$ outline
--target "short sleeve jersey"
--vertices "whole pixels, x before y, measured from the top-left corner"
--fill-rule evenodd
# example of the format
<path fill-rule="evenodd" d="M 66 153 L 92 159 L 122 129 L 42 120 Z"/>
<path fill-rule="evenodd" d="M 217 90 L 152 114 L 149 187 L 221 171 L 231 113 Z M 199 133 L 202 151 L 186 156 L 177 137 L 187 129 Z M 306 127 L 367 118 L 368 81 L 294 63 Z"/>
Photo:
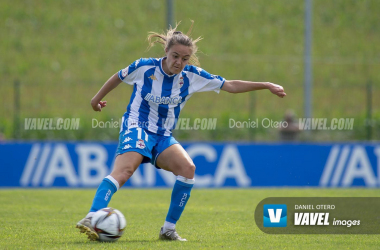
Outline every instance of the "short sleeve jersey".
<path fill-rule="evenodd" d="M 119 78 L 124 82 L 133 86 L 133 90 L 127 110 L 123 117 L 123 124 L 124 128 L 141 127 L 154 133 L 167 136 L 171 135 L 171 131 L 175 126 L 181 111 L 192 95 L 197 92 L 212 91 L 219 92 L 226 80 L 219 76 L 210 74 L 201 68 L 191 65 L 186 65 L 181 73 L 172 75 L 168 75 L 163 71 L 162 64 L 163 58 L 142 58 L 137 60 L 127 67 L 118 72 Z"/>

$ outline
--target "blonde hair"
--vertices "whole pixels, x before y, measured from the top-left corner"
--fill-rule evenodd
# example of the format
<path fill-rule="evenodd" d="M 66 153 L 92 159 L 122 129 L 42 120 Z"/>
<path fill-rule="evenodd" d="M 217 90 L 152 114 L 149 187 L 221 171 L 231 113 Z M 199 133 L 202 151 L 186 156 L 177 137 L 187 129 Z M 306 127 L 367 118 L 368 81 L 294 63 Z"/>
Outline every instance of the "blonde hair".
<path fill-rule="evenodd" d="M 164 33 L 149 32 L 149 34 L 147 38 L 149 45 L 147 49 L 148 50 L 153 47 L 157 43 L 162 44 L 166 52 L 174 45 L 179 44 L 190 47 L 192 53 L 190 58 L 189 63 L 196 66 L 200 66 L 199 60 L 196 54 L 198 50 L 196 43 L 204 38 L 200 37 L 194 40 L 190 37 L 194 23 L 193 19 L 191 21 L 192 23 L 187 33 L 183 34 L 181 31 L 177 31 L 177 28 L 180 23 L 179 21 L 174 28 L 171 27 Z"/>

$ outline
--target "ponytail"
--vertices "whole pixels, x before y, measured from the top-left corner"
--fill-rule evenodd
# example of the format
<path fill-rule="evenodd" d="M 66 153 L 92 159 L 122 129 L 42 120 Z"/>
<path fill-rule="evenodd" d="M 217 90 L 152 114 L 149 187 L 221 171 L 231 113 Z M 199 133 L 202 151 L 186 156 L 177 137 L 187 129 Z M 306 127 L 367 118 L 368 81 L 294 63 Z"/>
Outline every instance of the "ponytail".
<path fill-rule="evenodd" d="M 195 21 L 191 20 L 192 23 L 187 34 L 183 34 L 181 31 L 177 31 L 177 28 L 180 23 L 179 21 L 174 28 L 171 27 L 164 33 L 149 32 L 147 39 L 149 44 L 147 50 L 151 48 L 157 43 L 161 44 L 167 52 L 174 44 L 179 44 L 190 47 L 192 52 L 191 56 L 189 60 L 190 64 L 200 67 L 200 63 L 198 58 L 196 54 L 198 50 L 196 43 L 202 39 L 202 37 L 198 37 L 198 38 L 194 40 L 190 37 L 193 27 Z"/>

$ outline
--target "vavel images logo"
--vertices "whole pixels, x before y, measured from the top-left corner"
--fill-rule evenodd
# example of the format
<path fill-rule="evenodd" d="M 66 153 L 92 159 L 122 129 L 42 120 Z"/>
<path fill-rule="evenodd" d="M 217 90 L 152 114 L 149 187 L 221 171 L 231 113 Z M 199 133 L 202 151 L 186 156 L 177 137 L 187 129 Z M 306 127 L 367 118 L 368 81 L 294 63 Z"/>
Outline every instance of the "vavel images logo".
<path fill-rule="evenodd" d="M 286 227 L 287 225 L 287 208 L 286 204 L 266 204 L 265 206 L 264 204 L 263 215 L 263 226 L 266 227 Z"/>

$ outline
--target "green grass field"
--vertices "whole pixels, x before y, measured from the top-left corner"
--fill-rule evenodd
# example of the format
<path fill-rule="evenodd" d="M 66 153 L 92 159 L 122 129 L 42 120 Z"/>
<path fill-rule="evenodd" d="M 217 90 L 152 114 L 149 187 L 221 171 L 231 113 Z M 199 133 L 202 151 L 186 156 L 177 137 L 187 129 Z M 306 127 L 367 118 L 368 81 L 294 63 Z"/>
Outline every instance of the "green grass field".
<path fill-rule="evenodd" d="M 0 228 L 0 249 L 379 249 L 380 235 L 271 235 L 261 232 L 256 225 L 254 219 L 255 206 L 263 199 L 267 197 L 379 197 L 378 189 L 274 189 L 196 189 L 192 190 L 192 196 L 180 221 L 177 225 L 177 229 L 181 236 L 187 238 L 188 242 L 163 242 L 158 240 L 158 232 L 164 221 L 169 204 L 171 189 L 123 189 L 114 195 L 110 205 L 122 211 L 127 220 L 127 229 L 122 238 L 116 243 L 107 243 L 91 242 L 75 228 L 75 224 L 87 213 L 95 191 L 94 189 L 52 189 L 46 190 L 4 189 L 0 190 L 0 217 L 2 224 Z"/>

